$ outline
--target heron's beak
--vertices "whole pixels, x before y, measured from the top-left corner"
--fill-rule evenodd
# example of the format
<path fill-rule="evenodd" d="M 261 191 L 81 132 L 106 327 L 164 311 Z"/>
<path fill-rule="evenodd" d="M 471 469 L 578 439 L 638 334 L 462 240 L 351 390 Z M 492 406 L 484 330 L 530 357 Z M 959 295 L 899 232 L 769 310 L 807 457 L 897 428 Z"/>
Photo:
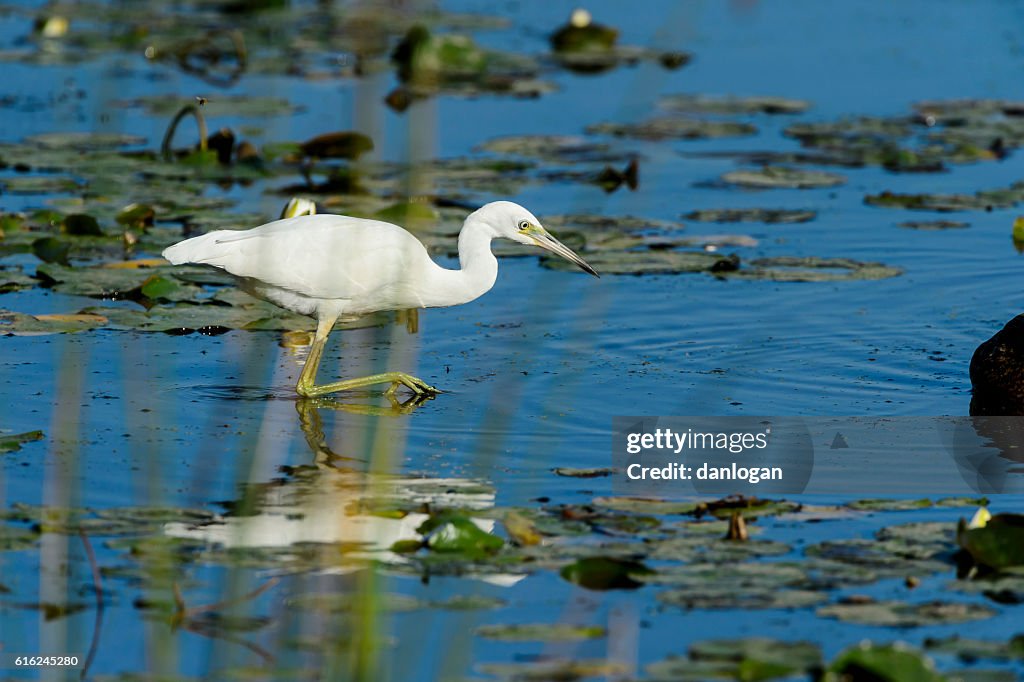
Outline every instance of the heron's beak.
<path fill-rule="evenodd" d="M 537 228 L 530 231 L 530 236 L 536 245 L 544 249 L 552 252 L 575 264 L 586 272 L 596 277 L 601 277 L 589 264 L 578 255 L 554 237 L 543 228 L 538 226 Z"/>

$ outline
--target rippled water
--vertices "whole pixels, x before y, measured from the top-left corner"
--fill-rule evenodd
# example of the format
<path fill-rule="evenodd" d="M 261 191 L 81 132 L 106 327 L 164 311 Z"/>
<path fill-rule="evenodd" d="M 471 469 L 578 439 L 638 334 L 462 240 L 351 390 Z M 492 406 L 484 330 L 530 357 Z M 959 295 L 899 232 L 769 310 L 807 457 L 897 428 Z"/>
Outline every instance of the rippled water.
<path fill-rule="evenodd" d="M 842 170 L 850 182 L 833 190 L 730 191 L 705 186 L 736 162 L 703 154 L 726 150 L 794 150 L 798 145 L 779 134 L 790 119 L 760 116 L 758 137 L 721 141 L 625 142 L 642 155 L 640 188 L 611 194 L 580 184 L 528 184 L 515 198 L 541 216 L 579 211 L 672 220 L 695 208 L 814 208 L 817 220 L 795 225 L 688 223 L 689 234 L 742 233 L 760 241 L 742 256 L 834 256 L 881 262 L 904 269 L 902 276 L 881 281 L 813 283 L 724 280 L 705 275 L 591 277 L 539 268 L 535 259 L 503 259 L 495 289 L 461 308 L 424 311 L 415 336 L 399 328 L 336 332 L 321 367 L 321 377 L 402 368 L 447 391 L 403 417 L 382 417 L 329 408 L 320 410 L 327 445 L 355 468 L 365 467 L 376 436 L 401 444 L 392 471 L 410 475 L 480 480 L 493 485 L 496 506 L 527 505 L 540 498 L 579 504 L 610 491 L 610 481 L 556 477 L 552 467 L 608 467 L 611 417 L 624 414 L 729 415 L 963 415 L 970 400 L 967 366 L 974 348 L 1021 310 L 1020 258 L 1009 238 L 1014 209 L 964 213 L 969 229 L 928 232 L 899 228 L 898 222 L 937 216 L 867 207 L 862 197 L 879 191 L 966 192 L 1007 185 L 1024 175 L 1022 156 L 930 174 L 895 175 L 876 168 Z M 381 99 L 392 84 L 388 74 L 364 82 L 247 77 L 230 91 L 280 96 L 307 107 L 307 112 L 270 121 L 261 139 L 301 139 L 315 133 L 363 125 L 377 139 L 381 159 L 405 159 L 412 125 L 434 126 L 428 145 L 439 157 L 461 156 L 495 135 L 580 133 L 590 122 L 643 119 L 665 93 L 764 94 L 806 98 L 815 105 L 802 121 L 858 114 L 900 115 L 921 98 L 1016 97 L 1024 58 L 1017 34 L 1024 10 L 1012 3 L 916 2 L 873 4 L 830 2 L 644 2 L 642 12 L 605 0 L 588 4 L 595 16 L 620 28 L 624 43 L 694 51 L 695 62 L 676 72 L 647 64 L 590 77 L 556 74 L 559 91 L 536 100 L 440 97 L 403 116 L 386 111 L 373 121 L 358 120 L 357 99 Z M 237 332 L 211 337 L 97 331 L 71 335 L 4 338 L 0 390 L 7 408 L 1 427 L 14 433 L 42 428 L 48 438 L 4 457 L 0 503 L 210 507 L 239 496 L 239 484 L 282 478 L 281 468 L 314 462 L 291 393 L 302 358 L 279 346 L 277 333 Z M 761 619 L 732 610 L 694 613 L 661 607 L 643 593 L 583 593 L 548 571 L 531 575 L 515 589 L 445 577 L 422 584 L 408 577 L 383 577 L 385 589 L 427 599 L 470 591 L 511 601 L 494 619 L 504 622 L 569 620 L 628 624 L 623 641 L 519 647 L 475 639 L 466 660 L 448 661 L 450 641 L 493 615 L 419 610 L 390 620 L 390 633 L 419 664 L 412 670 L 394 661 L 390 679 L 435 679 L 449 663 L 457 677 L 477 663 L 543 655 L 604 656 L 606 646 L 646 663 L 708 636 L 814 637 L 831 654 L 864 637 L 917 640 L 959 632 L 957 625 L 920 628 L 909 634 L 778 612 Z M 206 93 L 210 87 L 173 69 L 146 66 L 140 57 L 123 55 L 72 66 L 5 65 L 0 94 L 43 103 L 39 110 L 1 109 L 3 142 L 50 130 L 107 130 L 140 134 L 157 146 L 165 121 L 110 107 L 109 102 L 157 92 Z M 146 668 L 145 638 L 127 594 L 111 599 L 96 671 L 106 673 Z M 529 52 L 544 51 L 549 28 L 564 21 L 567 6 L 523 0 L 504 6 L 512 27 L 475 35 L 485 45 Z M 35 650 L 65 624 L 83 651 L 92 612 L 47 624 L 35 610 L 2 608 L 4 650 Z M 883 514 L 812 526 L 782 520 L 769 524 L 774 538 L 798 545 L 828 536 L 865 537 L 891 519 Z M 0 584 L 30 594 L 58 578 L 48 561 L 61 552 L 0 556 Z M 222 660 L 254 662 L 197 635 L 182 635 L 180 673 L 199 676 Z M 67 312 L 95 302 L 36 290 L 3 296 L 0 306 L 27 312 Z M 227 190 L 247 210 L 276 216 L 282 199 L 257 187 Z M 1003 639 L 1017 627 L 1017 613 L 1011 608 L 971 626 L 973 636 Z M 270 641 L 297 627 L 276 595 L 264 594 L 252 603 L 277 618 Z M 207 566 L 194 575 L 197 596 L 213 601 L 225 594 L 225 575 Z M 309 575 L 287 589 L 353 589 L 353 577 Z M 0 11 L 0 40 L 10 46 L 28 31 L 23 16 Z M 850 496 L 868 493 L 883 471 L 869 470 L 850 480 Z M 46 197 L 4 195 L 0 207 L 10 212 L 39 205 Z M 490 12 L 491 2 L 441 2 L 449 10 Z M 954 521 L 963 510 L 929 510 L 913 519 Z M 341 402 L 384 407 L 377 396 L 362 394 Z M 890 597 L 900 589 L 885 582 L 874 594 Z M 65 588 L 72 593 L 89 580 L 87 571 Z M 101 563 L 115 560 L 112 550 L 97 546 Z M 1017 496 L 1001 500 L 1004 511 L 1021 505 Z M 928 595 L 942 596 L 941 584 L 929 584 Z M 70 560 L 82 570 L 77 545 Z M 7 263 L 35 263 L 23 255 Z"/>

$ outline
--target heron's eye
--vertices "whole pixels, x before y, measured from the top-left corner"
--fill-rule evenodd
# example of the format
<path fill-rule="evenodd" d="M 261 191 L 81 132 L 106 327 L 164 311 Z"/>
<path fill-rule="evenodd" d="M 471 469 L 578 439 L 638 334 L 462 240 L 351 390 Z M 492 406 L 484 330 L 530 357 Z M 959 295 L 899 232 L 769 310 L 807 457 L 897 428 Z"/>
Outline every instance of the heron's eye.
<path fill-rule="evenodd" d="M 518 228 L 523 231 L 527 230 L 530 226 L 529 222 L 525 220 L 518 222 Z"/>

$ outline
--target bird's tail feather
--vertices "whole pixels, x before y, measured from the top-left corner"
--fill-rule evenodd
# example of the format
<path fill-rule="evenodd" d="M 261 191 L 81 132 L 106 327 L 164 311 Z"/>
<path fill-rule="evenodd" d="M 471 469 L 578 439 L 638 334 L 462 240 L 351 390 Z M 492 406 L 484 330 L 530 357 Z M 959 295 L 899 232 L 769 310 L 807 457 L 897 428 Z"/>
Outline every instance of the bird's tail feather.
<path fill-rule="evenodd" d="M 179 242 L 163 250 L 162 256 L 174 265 L 179 265 L 187 263 L 204 263 L 216 257 L 212 255 L 209 247 L 217 242 L 217 234 L 222 231 L 216 231 Z"/>

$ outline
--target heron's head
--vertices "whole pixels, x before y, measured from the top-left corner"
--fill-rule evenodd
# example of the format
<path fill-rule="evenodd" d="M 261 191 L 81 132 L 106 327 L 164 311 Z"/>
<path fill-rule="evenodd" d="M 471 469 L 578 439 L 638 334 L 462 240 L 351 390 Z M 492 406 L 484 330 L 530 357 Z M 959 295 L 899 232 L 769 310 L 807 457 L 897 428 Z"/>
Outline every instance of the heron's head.
<path fill-rule="evenodd" d="M 583 270 L 599 278 L 598 273 L 578 255 L 551 235 L 531 212 L 516 203 L 505 201 L 498 201 L 486 204 L 473 215 L 490 226 L 495 232 L 495 236 L 509 239 L 519 243 L 539 247 L 552 252 L 579 266 Z"/>

